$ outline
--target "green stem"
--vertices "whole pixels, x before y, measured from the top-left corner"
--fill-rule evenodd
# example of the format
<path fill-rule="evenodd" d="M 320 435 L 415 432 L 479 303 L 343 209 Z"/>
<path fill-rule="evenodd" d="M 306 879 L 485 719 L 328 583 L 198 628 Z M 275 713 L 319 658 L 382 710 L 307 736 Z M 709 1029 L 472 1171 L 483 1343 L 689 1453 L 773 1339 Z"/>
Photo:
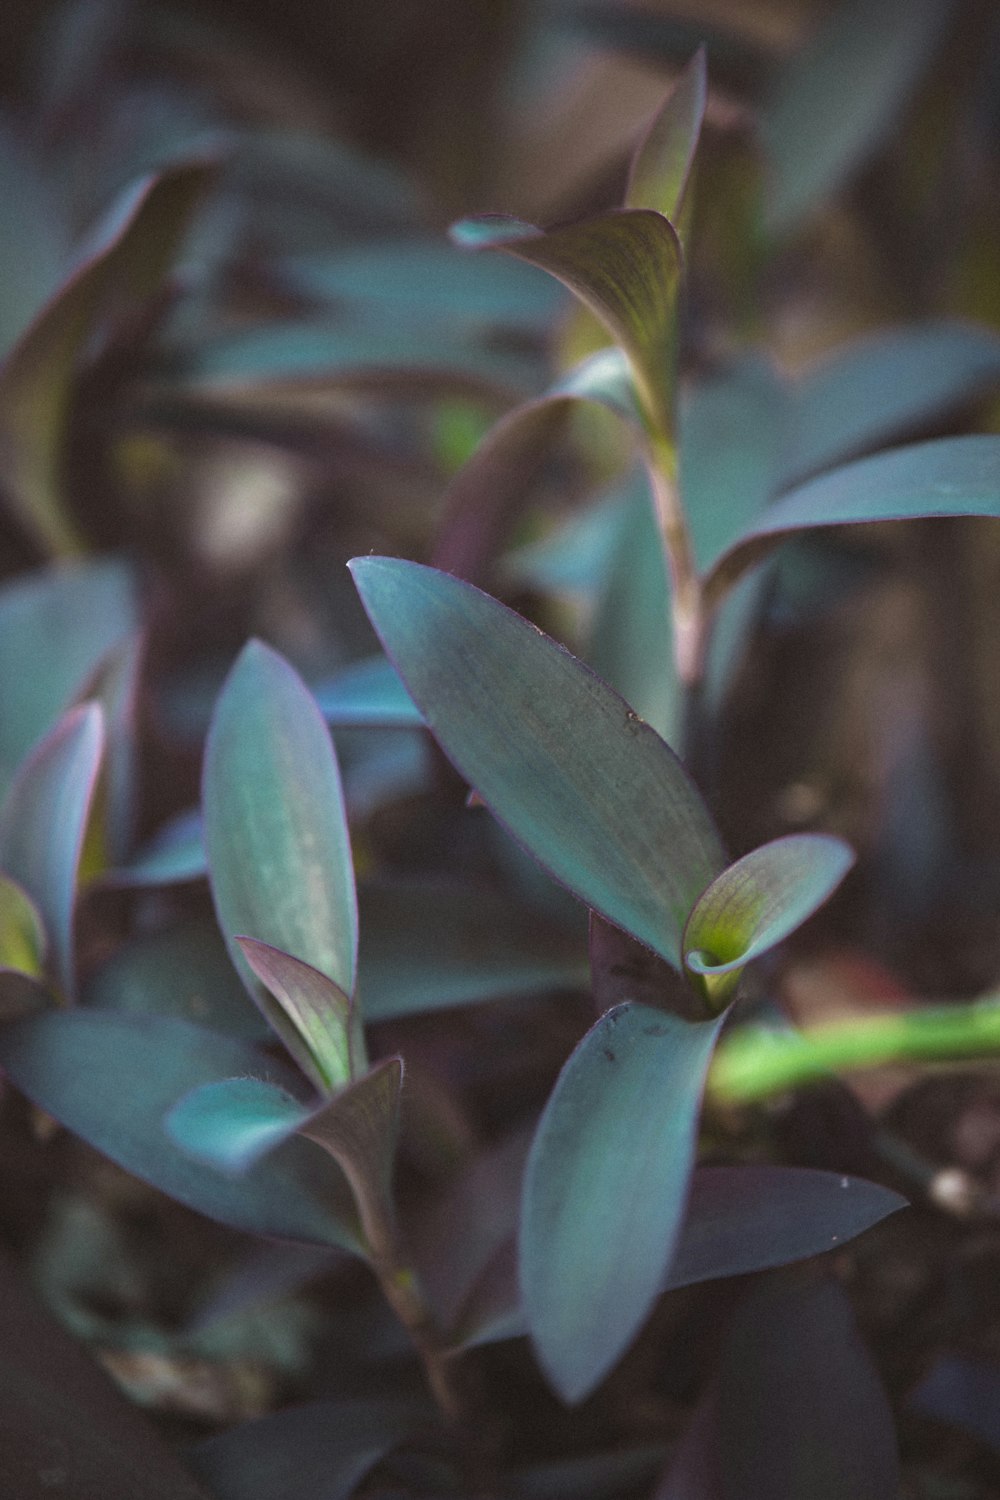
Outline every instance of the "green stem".
<path fill-rule="evenodd" d="M 709 1075 L 708 1092 L 719 1103 L 739 1103 L 755 1101 L 827 1078 L 832 1073 L 914 1062 L 940 1063 L 1000 1054 L 1000 999 L 992 996 L 976 1002 L 858 1018 L 830 1024 L 807 1032 L 779 1032 L 763 1027 L 746 1027 L 725 1039 L 719 1047 Z"/>

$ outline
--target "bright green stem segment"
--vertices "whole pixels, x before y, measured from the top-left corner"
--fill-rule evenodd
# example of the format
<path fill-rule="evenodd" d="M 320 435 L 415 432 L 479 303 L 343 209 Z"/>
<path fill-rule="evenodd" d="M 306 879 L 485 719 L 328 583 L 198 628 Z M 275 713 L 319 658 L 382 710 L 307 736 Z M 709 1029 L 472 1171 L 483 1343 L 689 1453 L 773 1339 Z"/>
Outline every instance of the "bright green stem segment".
<path fill-rule="evenodd" d="M 765 1027 L 746 1027 L 722 1041 L 713 1060 L 708 1081 L 708 1096 L 722 1103 L 747 1103 L 827 1078 L 832 1073 L 914 1062 L 945 1062 L 1000 1054 L 1000 996 L 990 996 L 974 1003 L 879 1015 L 835 1023 L 807 1032 L 777 1032 Z"/>

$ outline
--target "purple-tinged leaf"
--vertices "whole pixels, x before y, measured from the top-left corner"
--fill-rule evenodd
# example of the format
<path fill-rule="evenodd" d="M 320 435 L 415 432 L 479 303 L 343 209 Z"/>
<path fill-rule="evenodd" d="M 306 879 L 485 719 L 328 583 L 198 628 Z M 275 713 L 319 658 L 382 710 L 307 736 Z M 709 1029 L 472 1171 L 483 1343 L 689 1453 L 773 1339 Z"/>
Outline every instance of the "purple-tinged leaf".
<path fill-rule="evenodd" d="M 80 697 L 100 703 L 103 711 L 107 738 L 106 752 L 95 800 L 97 813 L 88 832 L 94 844 L 94 857 L 85 872 L 88 878 L 103 874 L 123 860 L 132 844 L 136 814 L 138 768 L 137 725 L 137 704 L 145 641 L 140 633 L 116 646 L 99 665 Z"/>
<path fill-rule="evenodd" d="M 296 673 L 275 651 L 253 641 L 243 651 L 225 683 L 216 706 L 206 746 L 203 787 L 204 835 L 216 908 L 229 951 L 252 996 L 260 1003 L 261 987 L 236 938 L 246 933 L 321 970 L 347 995 L 353 994 L 357 943 L 357 918 L 351 853 L 338 768 L 332 742 L 316 703 Z"/>
<path fill-rule="evenodd" d="M 830 835 L 799 834 L 778 839 L 747 854 L 715 878 L 692 908 L 683 937 L 684 964 L 697 979 L 708 1002 L 714 1008 L 732 998 L 745 966 L 783 941 L 827 900 L 854 864 L 854 852 L 840 839 Z"/>
<path fill-rule="evenodd" d="M 680 967 L 680 936 L 692 904 L 725 863 L 720 841 L 699 795 L 672 751 L 608 686 L 542 632 L 492 598 L 450 576 L 415 564 L 386 558 L 364 558 L 350 564 L 361 596 L 385 647 L 445 752 L 498 818 L 551 873 L 590 906 Z"/>
<path fill-rule="evenodd" d="M 676 231 L 662 214 L 639 207 L 605 213 L 547 231 L 499 215 L 461 221 L 451 229 L 454 240 L 471 249 L 497 249 L 543 268 L 563 283 L 590 309 L 629 357 L 646 418 L 655 432 L 665 436 L 673 432 L 673 393 L 677 330 L 677 306 L 683 257 Z"/>
<path fill-rule="evenodd" d="M 722 1020 L 692 1024 L 646 1006 L 625 1004 L 603 1016 L 570 1056 L 543 1113 L 526 1167 L 519 1254 L 520 1278 L 529 1328 L 543 1367 L 562 1397 L 570 1402 L 581 1400 L 601 1381 L 634 1338 L 658 1295 L 680 1233 L 693 1163 L 702 1086 Z"/>
<path fill-rule="evenodd" d="M 285 1143 L 239 1179 L 229 1178 L 181 1153 L 164 1131 L 163 1120 L 179 1099 L 201 1086 L 224 1078 L 247 1077 L 271 1082 L 293 1095 L 302 1087 L 297 1074 L 253 1046 L 174 1019 L 122 1015 L 80 1008 L 34 1016 L 0 1029 L 0 1064 L 14 1085 L 41 1108 L 127 1170 L 201 1213 L 249 1233 L 342 1247 L 357 1252 L 360 1244 L 354 1208 L 344 1178 L 314 1148 L 294 1139 Z"/>
<path fill-rule="evenodd" d="M 352 1022 L 350 998 L 326 974 L 274 947 L 245 936 L 237 936 L 236 941 L 251 968 L 276 1003 L 268 1007 L 267 1015 L 293 1057 L 321 1093 L 330 1093 L 344 1086 L 365 1065 L 363 1056 L 352 1056 L 351 1034 Z"/>
<path fill-rule="evenodd" d="M 996 1453 L 1000 1453 L 1000 1365 L 994 1360 L 955 1355 L 946 1355 L 937 1359 L 928 1373 L 909 1398 L 910 1409 L 972 1435 Z"/>
<path fill-rule="evenodd" d="M 677 228 L 683 242 L 690 215 L 690 183 L 705 110 L 707 91 L 707 69 L 704 49 L 700 47 L 682 72 L 651 123 L 632 160 L 624 207 L 632 209 L 651 209 L 661 213 Z"/>
<path fill-rule="evenodd" d="M 320 1401 L 294 1407 L 231 1429 L 195 1445 L 186 1455 L 192 1470 L 218 1500 L 327 1500 L 347 1500 L 379 1459 L 429 1420 L 432 1414 L 415 1402 L 375 1400 L 371 1401 Z"/>
<path fill-rule="evenodd" d="M 332 677 L 312 686 L 312 692 L 326 721 L 334 728 L 363 727 L 398 728 L 420 728 L 423 722 L 419 712 L 391 664 L 383 657 L 376 656 L 350 665 Z"/>
<path fill-rule="evenodd" d="M 1000 436 L 964 436 L 911 445 L 865 458 L 825 474 L 792 491 L 764 511 L 747 531 L 714 561 L 704 583 L 707 603 L 715 603 L 744 572 L 786 538 L 818 527 L 949 516 L 1000 517 Z"/>
<path fill-rule="evenodd" d="M 40 978 L 44 971 L 47 944 L 44 924 L 37 906 L 17 882 L 4 875 L 0 875 L 0 970 L 12 970 L 33 978 Z"/>
<path fill-rule="evenodd" d="M 53 971 L 63 993 L 68 999 L 75 995 L 74 916 L 79 868 L 90 809 L 99 774 L 104 746 L 103 716 L 98 705 L 89 704 L 70 710 L 25 762 L 12 783 L 0 813 L 0 870 L 21 885 L 38 908 L 51 944 Z"/>
<path fill-rule="evenodd" d="M 737 1310 L 724 1344 L 718 1373 L 717 1422 L 722 1500 L 762 1496 L 777 1500 L 886 1500 L 899 1494 L 899 1463 L 890 1407 L 872 1359 L 861 1340 L 847 1295 L 836 1282 L 799 1273 L 770 1273 L 752 1289 Z"/>

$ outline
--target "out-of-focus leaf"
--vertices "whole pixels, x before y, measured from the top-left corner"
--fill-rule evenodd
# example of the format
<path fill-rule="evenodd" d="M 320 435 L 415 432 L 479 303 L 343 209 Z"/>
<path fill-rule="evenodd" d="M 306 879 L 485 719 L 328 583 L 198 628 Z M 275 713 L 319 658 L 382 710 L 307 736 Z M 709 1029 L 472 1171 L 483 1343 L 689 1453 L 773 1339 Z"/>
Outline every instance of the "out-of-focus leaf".
<path fill-rule="evenodd" d="M 314 1108 L 296 1098 L 275 1084 L 259 1078 L 240 1077 L 204 1084 L 182 1097 L 167 1114 L 164 1122 L 168 1133 L 175 1143 L 191 1157 L 232 1173 L 245 1171 L 275 1146 L 293 1136 Z"/>
<path fill-rule="evenodd" d="M 662 1464 L 664 1449 L 658 1445 L 646 1445 L 531 1466 L 508 1471 L 500 1493 L 504 1500 L 601 1500 L 609 1500 L 643 1491 Z"/>
<path fill-rule="evenodd" d="M 74 917 L 78 872 L 88 819 L 104 748 L 103 716 L 98 705 L 88 704 L 69 711 L 26 761 L 14 779 L 0 813 L 0 869 L 20 884 L 38 908 L 51 944 L 53 969 L 61 989 L 68 998 L 75 994 Z"/>
<path fill-rule="evenodd" d="M 586 978 L 586 952 L 574 935 L 540 918 L 501 893 L 466 881 L 427 880 L 360 887 L 360 924 L 359 983 L 366 1019 L 376 1020 L 584 983 Z"/>
<path fill-rule="evenodd" d="M 229 1077 L 260 1078 L 294 1093 L 301 1087 L 293 1071 L 246 1043 L 174 1019 L 128 1016 L 81 1008 L 28 1018 L 0 1030 L 0 1064 L 16 1086 L 41 1108 L 126 1169 L 203 1214 L 249 1232 L 358 1250 L 359 1242 L 353 1211 L 344 1179 L 310 1145 L 288 1141 L 242 1178 L 230 1179 L 184 1155 L 167 1137 L 162 1121 L 179 1099 L 199 1086 Z"/>
<path fill-rule="evenodd" d="M 489 248 L 502 251 L 545 269 L 566 285 L 595 314 L 629 358 L 646 416 L 657 433 L 670 434 L 673 426 L 672 414 L 677 305 L 683 255 L 676 232 L 662 214 L 645 209 L 628 209 L 603 214 L 547 231 L 499 215 L 461 221 L 451 229 L 454 240 L 471 249 Z"/>
<path fill-rule="evenodd" d="M 116 1391 L 102 1370 L 56 1321 L 38 1307 L 30 1289 L 5 1261 L 0 1265 L 0 1340 L 5 1354 L 0 1369 L 0 1490 L 14 1500 L 50 1500 L 55 1493 L 67 1500 L 193 1500 L 208 1500 L 208 1495 L 139 1412 Z"/>
<path fill-rule="evenodd" d="M 680 405 L 679 483 L 697 565 L 702 568 L 715 559 L 758 515 L 775 495 L 781 476 L 781 463 L 789 420 L 789 394 L 770 364 L 759 356 L 748 356 L 722 375 L 700 382 L 682 394 Z"/>
<path fill-rule="evenodd" d="M 690 182 L 705 109 L 707 86 L 705 51 L 701 46 L 680 75 L 633 157 L 625 199 L 625 208 L 651 209 L 661 213 L 678 228 L 683 243 L 690 212 Z"/>
<path fill-rule="evenodd" d="M 585 654 L 590 665 L 668 742 L 673 742 L 680 728 L 680 698 L 674 660 L 669 579 L 661 536 L 647 477 L 642 473 L 635 476 L 627 494 L 627 509 L 604 589 L 600 597 Z"/>
<path fill-rule="evenodd" d="M 60 278 L 68 249 L 67 232 L 55 195 L 51 193 L 38 164 L 5 122 L 0 124 L 0 181 L 6 201 L 17 208 L 4 216 L 0 238 L 0 352 L 6 351 L 49 296 Z"/>
<path fill-rule="evenodd" d="M 698 1404 L 678 1445 L 671 1457 L 671 1461 L 651 1500 L 726 1500 L 719 1486 L 717 1416 L 715 1395 L 711 1390 Z"/>
<path fill-rule="evenodd" d="M 995 1452 L 1000 1452 L 1000 1366 L 996 1361 L 965 1356 L 946 1355 L 938 1358 L 909 1399 L 911 1409 L 970 1434 Z"/>
<path fill-rule="evenodd" d="M 207 876 L 207 863 L 204 846 L 201 815 L 199 809 L 192 809 L 173 818 L 139 849 L 131 863 L 107 873 L 105 883 L 126 886 L 156 886 L 187 882 Z"/>
<path fill-rule="evenodd" d="M 332 677 L 312 686 L 312 692 L 327 722 L 334 728 L 348 727 L 421 728 L 424 721 L 392 665 L 383 657 L 373 657 L 351 664 Z"/>
<path fill-rule="evenodd" d="M 875 6 L 864 0 L 842 0 L 796 58 L 785 66 L 763 115 L 761 131 L 771 164 L 773 185 L 765 221 L 770 234 L 781 238 L 792 232 L 884 143 L 933 54 L 951 12 L 950 0 L 882 0 Z M 845 88 L 849 86 L 850 104 L 845 108 Z"/>
<path fill-rule="evenodd" d="M 417 1403 L 383 1400 L 344 1402 L 321 1401 L 295 1407 L 231 1429 L 195 1445 L 186 1455 L 189 1466 L 219 1500 L 343 1500 L 352 1495 L 366 1474 L 389 1451 L 425 1423 L 431 1414 Z"/>
<path fill-rule="evenodd" d="M 445 242 L 429 239 L 388 241 L 323 256 L 303 257 L 277 264 L 276 274 L 287 287 L 323 302 L 373 304 L 383 315 L 415 318 L 426 324 L 428 317 L 483 328 L 499 325 L 538 333 L 565 306 L 564 296 L 549 278 L 517 262 L 469 257 Z"/>
<path fill-rule="evenodd" d="M 781 838 L 750 852 L 714 879 L 692 908 L 684 933 L 684 959 L 687 970 L 698 977 L 707 999 L 714 1006 L 731 998 L 746 964 L 783 941 L 825 902 L 841 882 L 855 860 L 852 850 L 838 837 L 816 834 L 798 834 Z"/>
<path fill-rule="evenodd" d="M 128 565 L 115 558 L 40 570 L 0 587 L 0 788 L 5 787 L 16 766 L 82 690 L 109 652 L 135 631 L 137 620 L 133 580 Z"/>
<path fill-rule="evenodd" d="M 65 433 L 75 376 L 86 345 L 102 318 L 126 312 L 157 290 L 210 178 L 211 168 L 204 162 L 180 164 L 142 182 L 123 196 L 90 241 L 82 260 L 24 331 L 0 367 L 0 451 L 4 459 L 4 487 L 20 519 L 47 549 L 59 555 L 79 551 L 79 539 L 63 505 L 62 472 Z"/>
<path fill-rule="evenodd" d="M 86 981 L 82 997 L 84 1006 L 131 1015 L 173 1017 L 247 1039 L 261 1040 L 271 1037 L 271 1029 L 251 1002 L 232 964 L 216 923 L 208 917 L 190 919 L 161 932 L 134 935 Z"/>
<path fill-rule="evenodd" d="M 353 994 L 357 943 L 357 918 L 351 852 L 335 752 L 318 708 L 296 673 L 280 656 L 259 642 L 251 642 L 241 653 L 218 698 L 206 746 L 203 788 L 204 833 L 218 918 L 231 955 L 248 988 L 270 1020 L 274 1011 L 235 938 L 244 933 L 287 952 L 325 973 L 348 995 Z"/>
<path fill-rule="evenodd" d="M 793 406 L 789 448 L 782 465 L 785 485 L 882 443 L 1000 383 L 1000 339 L 994 331 L 970 324 L 939 322 L 901 328 L 855 341 L 814 364 L 791 389 Z"/>
<path fill-rule="evenodd" d="M 720 841 L 703 803 L 671 750 L 609 687 L 527 621 L 464 582 L 419 565 L 386 558 L 364 558 L 351 563 L 361 596 L 385 647 L 445 751 L 494 813 L 539 861 L 590 906 L 679 966 L 679 937 L 693 902 L 724 863 Z"/>
<path fill-rule="evenodd" d="M 42 976 L 46 950 L 46 936 L 41 916 L 37 907 L 20 885 L 6 876 L 0 874 L 0 969 L 11 970 L 36 978 Z"/>
<path fill-rule="evenodd" d="M 308 964 L 272 946 L 244 936 L 238 936 L 236 940 L 251 969 L 277 1003 L 278 1009 L 269 1008 L 269 1019 L 280 1021 L 279 1033 L 292 1055 L 321 1092 L 326 1093 L 341 1087 L 349 1081 L 359 1060 L 352 1059 L 350 1042 L 351 1018 L 351 999 L 327 976 Z"/>
<path fill-rule="evenodd" d="M 88 845 L 84 852 L 83 871 L 88 879 L 104 873 L 121 862 L 131 846 L 136 812 L 138 768 L 137 729 L 137 702 L 144 644 L 141 636 L 136 635 L 123 642 L 109 653 L 87 685 L 84 696 L 99 703 L 103 709 L 107 740 L 106 753 L 95 801 L 95 815 L 88 830 Z"/>
<path fill-rule="evenodd" d="M 617 490 L 578 514 L 573 515 L 541 539 L 508 552 L 503 561 L 503 576 L 546 592 L 560 593 L 592 603 L 606 585 L 630 518 L 629 496 Z"/>
<path fill-rule="evenodd" d="M 899 1466 L 890 1407 L 871 1358 L 860 1338 L 847 1295 L 834 1281 L 781 1272 L 769 1274 L 752 1290 L 738 1308 L 725 1341 L 718 1376 L 718 1422 L 721 1493 L 726 1497 L 764 1496 L 776 1500 L 884 1500 L 899 1493 Z"/>
<path fill-rule="evenodd" d="M 768 508 L 748 530 L 713 563 L 704 586 L 709 603 L 717 601 L 745 571 L 787 537 L 816 527 L 935 516 L 1000 517 L 1000 438 L 993 436 L 967 436 L 914 444 L 865 458 L 823 475 L 799 487 Z"/>
<path fill-rule="evenodd" d="M 680 1232 L 692 1166 L 702 1086 L 721 1021 L 691 1024 L 647 1006 L 625 1004 L 605 1014 L 570 1056 L 543 1113 L 526 1167 L 520 1247 L 520 1275 L 529 1327 L 543 1367 L 564 1399 L 578 1401 L 600 1382 L 633 1339 L 656 1298 Z"/>

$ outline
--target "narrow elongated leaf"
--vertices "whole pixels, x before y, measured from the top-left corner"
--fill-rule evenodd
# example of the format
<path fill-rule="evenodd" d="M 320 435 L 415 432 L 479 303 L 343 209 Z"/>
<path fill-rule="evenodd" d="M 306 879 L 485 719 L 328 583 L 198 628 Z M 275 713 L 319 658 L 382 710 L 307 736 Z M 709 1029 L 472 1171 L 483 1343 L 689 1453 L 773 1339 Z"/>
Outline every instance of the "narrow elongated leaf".
<path fill-rule="evenodd" d="M 309 965 L 269 945 L 244 936 L 237 936 L 236 941 L 253 971 L 277 1003 L 278 1011 L 269 1006 L 268 1014 L 297 1062 L 322 1092 L 329 1092 L 346 1085 L 354 1071 L 350 1048 L 351 1004 L 349 997 L 326 975 Z"/>
<path fill-rule="evenodd" d="M 784 1271 L 764 1278 L 739 1306 L 726 1340 L 718 1374 L 719 1465 L 722 1497 L 766 1496 L 773 1500 L 887 1500 L 899 1493 L 899 1466 L 890 1408 L 872 1360 L 861 1341 L 846 1293 L 835 1282 Z"/>
<path fill-rule="evenodd" d="M 46 936 L 41 916 L 37 907 L 20 885 L 6 876 L 0 874 L 0 969 L 10 969 L 36 978 L 42 975 L 46 948 Z"/>
<path fill-rule="evenodd" d="M 677 1447 L 672 1455 L 670 1463 L 651 1500 L 723 1500 L 718 1469 L 718 1456 L 717 1405 L 714 1391 L 710 1390 L 699 1402 Z"/>
<path fill-rule="evenodd" d="M 389 1451 L 426 1421 L 430 1413 L 416 1402 L 385 1401 L 321 1401 L 295 1407 L 231 1429 L 198 1444 L 186 1454 L 192 1470 L 218 1500 L 344 1500 L 353 1494 L 367 1472 Z"/>
<path fill-rule="evenodd" d="M 231 955 L 252 996 L 260 996 L 259 983 L 235 938 L 246 933 L 314 966 L 349 995 L 354 991 L 357 921 L 351 852 L 337 764 L 330 736 L 314 701 L 293 669 L 263 643 L 252 642 L 242 651 L 219 696 L 206 747 L 203 788 L 204 835 L 217 914 Z"/>
<path fill-rule="evenodd" d="M 940 516 L 1000 517 L 1000 436 L 965 436 L 906 446 L 857 461 L 805 483 L 768 508 L 712 566 L 705 583 L 707 601 L 715 602 L 745 571 L 787 537 L 816 527 Z"/>
<path fill-rule="evenodd" d="M 7 350 L 59 282 L 68 248 L 67 227 L 56 196 L 45 179 L 40 164 L 4 121 L 0 125 L 0 180 L 7 201 L 18 204 L 18 212 L 5 215 L 0 234 L 0 353 Z"/>
<path fill-rule="evenodd" d="M 688 1023 L 646 1006 L 626 1004 L 608 1012 L 586 1036 L 566 1064 L 542 1116 L 526 1169 L 520 1249 L 520 1277 L 530 1331 L 546 1372 L 564 1399 L 578 1401 L 599 1383 L 635 1336 L 658 1294 L 680 1232 L 695 1149 L 698 1113 L 704 1078 L 721 1022 Z"/>
<path fill-rule="evenodd" d="M 704 48 L 699 48 L 676 82 L 651 124 L 632 160 L 625 200 L 625 207 L 651 209 L 661 213 L 684 234 L 680 226 L 688 221 L 690 204 L 689 191 L 696 150 L 704 116 L 707 91 L 707 74 Z"/>
<path fill-rule="evenodd" d="M 335 1244 L 356 1252 L 360 1243 L 353 1206 L 343 1177 L 311 1146 L 295 1140 L 286 1142 L 240 1179 L 231 1179 L 183 1154 L 164 1132 L 163 1120 L 179 1099 L 196 1088 L 223 1078 L 248 1077 L 274 1082 L 293 1096 L 301 1086 L 294 1072 L 250 1045 L 174 1019 L 131 1016 L 81 1009 L 38 1015 L 0 1029 L 0 1064 L 14 1084 L 41 1108 L 126 1169 L 188 1206 L 247 1232 L 322 1244 Z"/>
<path fill-rule="evenodd" d="M 569 288 L 593 312 L 628 356 L 647 419 L 658 433 L 671 434 L 678 291 L 683 255 L 676 232 L 662 214 L 638 208 L 607 213 L 544 232 L 516 220 L 497 216 L 462 221 L 451 230 L 457 242 L 471 248 L 498 249 L 547 270 Z"/>
<path fill-rule="evenodd" d="M 12 784 L 0 814 L 0 868 L 23 887 L 40 912 L 51 944 L 54 973 L 65 996 L 71 997 L 75 994 L 74 913 L 78 874 L 86 827 L 104 749 L 104 730 L 101 709 L 91 703 L 69 711 L 24 764 Z"/>
<path fill-rule="evenodd" d="M 207 876 L 207 861 L 205 853 L 200 810 L 192 809 L 172 819 L 141 847 L 129 864 L 109 872 L 104 878 L 106 883 L 125 886 L 156 886 L 187 882 Z"/>
<path fill-rule="evenodd" d="M 110 651 L 136 630 L 137 618 L 132 571 L 119 559 L 100 560 L 39 570 L 0 587 L 0 790 L 4 789 L 18 764 L 80 692 Z"/>
<path fill-rule="evenodd" d="M 944 321 L 900 328 L 854 341 L 808 368 L 792 391 L 793 409 L 790 446 L 783 462 L 784 486 L 882 443 L 1000 383 L 1000 339 L 994 331 L 971 324 Z"/>
<path fill-rule="evenodd" d="M 535 857 L 586 903 L 679 966 L 681 932 L 692 903 L 723 865 L 722 849 L 708 813 L 679 761 L 664 743 L 606 684 L 524 619 L 472 587 L 430 568 L 386 558 L 365 558 L 351 564 L 361 596 L 386 649 L 446 753 L 491 809 Z"/>
<path fill-rule="evenodd" d="M 771 160 L 773 185 L 766 221 L 771 235 L 786 236 L 885 141 L 899 112 L 929 61 L 951 10 L 950 0 L 881 0 L 877 6 L 862 0 L 842 0 L 799 56 L 785 67 L 762 121 L 762 135 Z M 850 83 L 850 108 L 844 108 L 845 79 Z"/>
<path fill-rule="evenodd" d="M 854 854 L 842 840 L 829 835 L 801 834 L 778 839 L 749 853 L 715 878 L 693 907 L 684 932 L 684 958 L 688 970 L 699 976 L 707 998 L 714 1004 L 727 1000 L 735 990 L 744 966 L 785 939 L 830 897 L 854 862 Z"/>
<path fill-rule="evenodd" d="M 327 722 L 334 728 L 353 727 L 409 728 L 422 726 L 422 717 L 391 664 L 383 657 L 372 657 L 343 669 L 333 677 L 312 686 L 312 692 Z"/>

